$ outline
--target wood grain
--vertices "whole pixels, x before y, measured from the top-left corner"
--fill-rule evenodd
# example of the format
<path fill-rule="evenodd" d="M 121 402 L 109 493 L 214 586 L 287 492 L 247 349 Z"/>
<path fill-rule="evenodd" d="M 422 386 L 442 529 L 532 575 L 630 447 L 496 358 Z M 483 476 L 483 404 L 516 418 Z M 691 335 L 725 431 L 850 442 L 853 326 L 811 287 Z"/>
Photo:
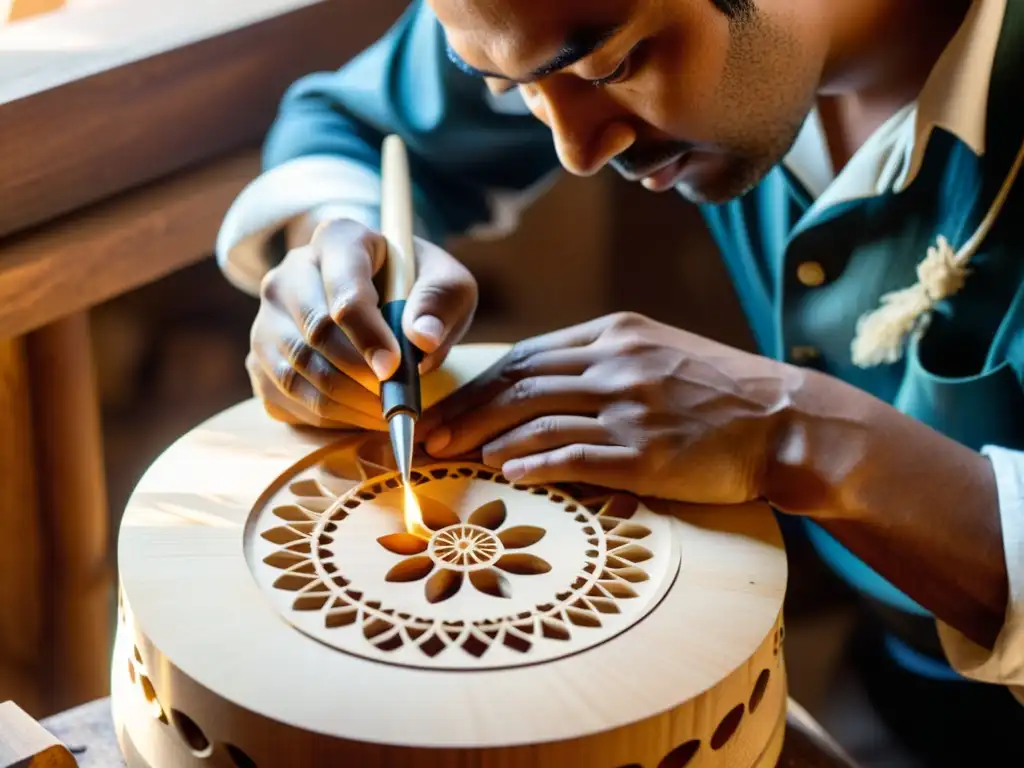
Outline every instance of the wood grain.
<path fill-rule="evenodd" d="M 380 36 L 406 5 L 402 0 L 182 0 L 169 5 L 160 0 L 104 0 L 0 28 L 0 200 L 0 238 L 179 170 L 261 142 L 285 89 L 297 78 L 314 70 L 337 68 Z"/>
<path fill-rule="evenodd" d="M 33 387 L 36 454 L 39 477 L 39 503 L 47 541 L 47 639 L 49 662 L 46 666 L 53 712 L 109 694 L 108 664 L 113 630 L 113 578 L 108 556 L 108 516 L 100 417 L 87 313 L 79 312 L 52 323 L 28 336 L 29 361 Z"/>
<path fill-rule="evenodd" d="M 0 241 L 0 338 L 18 335 L 126 292 L 209 256 L 224 212 L 241 189 L 258 173 L 258 153 L 250 150 L 204 167 L 183 173 L 112 200 L 33 233 Z"/>
<path fill-rule="evenodd" d="M 43 540 L 37 502 L 36 473 L 31 427 L 30 377 L 24 340 L 0 340 L 0 481 L 0 660 L 22 683 L 37 672 L 42 661 L 44 591 L 42 582 Z M 6 675 L 0 673 L 0 698 L 7 698 L 17 691 L 3 688 Z"/>

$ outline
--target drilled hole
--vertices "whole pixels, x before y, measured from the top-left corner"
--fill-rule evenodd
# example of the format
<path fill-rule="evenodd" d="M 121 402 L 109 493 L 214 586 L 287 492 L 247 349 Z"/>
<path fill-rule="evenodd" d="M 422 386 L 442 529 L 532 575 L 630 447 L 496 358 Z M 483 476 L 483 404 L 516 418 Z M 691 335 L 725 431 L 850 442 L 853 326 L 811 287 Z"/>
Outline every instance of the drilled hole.
<path fill-rule="evenodd" d="M 231 744 L 226 744 L 225 749 L 235 768 L 256 768 L 256 763 L 241 749 Z"/>
<path fill-rule="evenodd" d="M 770 677 L 770 673 L 768 669 L 763 669 L 756 681 L 750 698 L 748 707 L 750 712 L 753 714 L 763 699 Z"/>
<path fill-rule="evenodd" d="M 140 684 L 146 701 L 151 704 L 156 702 L 156 692 L 149 678 L 145 675 L 140 675 Z"/>
<path fill-rule="evenodd" d="M 155 690 L 149 678 L 144 674 L 139 673 L 138 676 L 140 686 L 150 710 L 151 715 L 156 719 L 166 724 L 168 720 L 160 704 L 157 699 Z"/>
<path fill-rule="evenodd" d="M 711 740 L 710 745 L 713 750 L 719 750 L 724 746 L 735 733 L 739 726 L 744 714 L 744 704 L 739 704 L 726 715 L 716 729 Z"/>
<path fill-rule="evenodd" d="M 136 676 L 135 667 L 131 660 L 128 660 L 128 671 L 130 680 L 133 685 L 136 681 Z"/>
<path fill-rule="evenodd" d="M 208 756 L 212 750 L 210 742 L 196 723 L 186 715 L 179 711 L 172 709 L 170 714 L 172 723 L 179 735 L 196 756 L 203 757 Z"/>
<path fill-rule="evenodd" d="M 677 747 L 668 754 L 659 764 L 658 768 L 683 768 L 689 764 L 696 755 L 700 748 L 701 744 L 699 740 L 691 740 Z"/>

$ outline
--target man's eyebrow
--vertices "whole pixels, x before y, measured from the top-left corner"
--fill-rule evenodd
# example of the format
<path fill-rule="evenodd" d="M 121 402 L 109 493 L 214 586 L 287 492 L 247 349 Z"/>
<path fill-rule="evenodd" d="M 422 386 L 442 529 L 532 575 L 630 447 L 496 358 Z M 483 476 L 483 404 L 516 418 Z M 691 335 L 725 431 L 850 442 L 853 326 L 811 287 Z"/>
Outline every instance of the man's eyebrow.
<path fill-rule="evenodd" d="M 468 64 L 455 51 L 446 39 L 446 50 L 448 58 L 454 65 L 467 74 L 478 77 L 499 79 L 524 84 L 551 74 L 572 65 L 597 51 L 625 25 L 619 24 L 578 28 L 570 33 L 557 53 L 547 62 L 533 70 L 524 80 L 516 80 L 500 74 L 478 69 Z"/>

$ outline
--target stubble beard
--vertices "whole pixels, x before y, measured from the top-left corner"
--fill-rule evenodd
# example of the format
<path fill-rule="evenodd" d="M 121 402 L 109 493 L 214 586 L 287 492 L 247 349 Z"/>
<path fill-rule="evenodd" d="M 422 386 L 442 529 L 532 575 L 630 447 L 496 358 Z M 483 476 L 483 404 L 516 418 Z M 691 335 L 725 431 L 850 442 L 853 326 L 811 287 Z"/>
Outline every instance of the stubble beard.
<path fill-rule="evenodd" d="M 766 20 L 762 14 L 755 10 L 730 22 L 731 34 L 721 90 L 723 95 L 719 105 L 721 114 L 745 114 L 745 123 L 722 143 L 728 149 L 720 172 L 703 183 L 680 181 L 675 188 L 680 195 L 694 204 L 722 204 L 748 194 L 785 158 L 795 142 L 815 102 L 816 84 L 809 81 L 799 97 L 790 97 L 778 91 L 778 83 L 787 79 L 779 76 L 777 63 L 799 54 L 799 42 L 784 29 Z M 764 94 L 777 94 L 774 104 Z M 787 115 L 788 119 L 780 125 L 779 115 Z M 774 108 L 781 99 L 790 102 Z"/>

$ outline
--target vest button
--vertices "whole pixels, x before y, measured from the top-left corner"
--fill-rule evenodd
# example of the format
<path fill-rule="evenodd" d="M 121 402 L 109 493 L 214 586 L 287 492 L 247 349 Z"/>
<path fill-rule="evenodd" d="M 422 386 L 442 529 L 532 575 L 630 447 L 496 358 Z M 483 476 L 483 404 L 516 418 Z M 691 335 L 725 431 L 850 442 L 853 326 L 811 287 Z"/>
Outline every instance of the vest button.
<path fill-rule="evenodd" d="M 826 276 L 823 268 L 818 262 L 808 261 L 798 265 L 796 273 L 797 278 L 802 285 L 809 287 L 816 287 L 820 286 L 825 282 Z"/>
<path fill-rule="evenodd" d="M 817 360 L 820 356 L 820 352 L 817 348 L 810 346 L 793 346 L 790 351 L 790 358 L 795 365 L 805 365 Z"/>

